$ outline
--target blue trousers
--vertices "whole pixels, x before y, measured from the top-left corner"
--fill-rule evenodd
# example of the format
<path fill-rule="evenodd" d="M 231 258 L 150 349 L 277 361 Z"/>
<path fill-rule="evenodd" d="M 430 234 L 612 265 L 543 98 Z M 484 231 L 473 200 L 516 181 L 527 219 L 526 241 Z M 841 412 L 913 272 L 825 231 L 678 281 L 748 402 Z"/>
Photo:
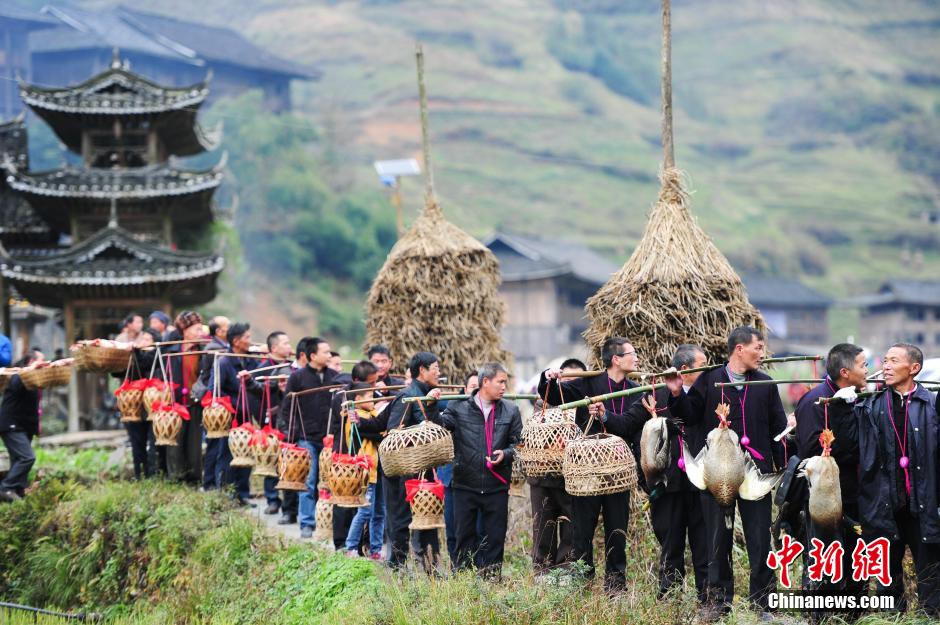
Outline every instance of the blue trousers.
<path fill-rule="evenodd" d="M 227 438 L 207 438 L 205 455 L 203 459 L 203 486 L 205 490 L 209 490 L 219 488 L 222 482 L 222 476 L 226 467 L 222 465 L 221 458 L 222 449 L 228 450 Z"/>
<path fill-rule="evenodd" d="M 358 546 L 360 537 L 365 523 L 369 523 L 370 554 L 380 554 L 384 543 L 385 515 L 385 505 L 381 479 L 374 484 L 370 484 L 367 491 L 366 497 L 370 505 L 360 508 L 353 519 L 347 536 L 345 546 L 347 550 L 356 550 Z"/>
<path fill-rule="evenodd" d="M 316 524 L 315 515 L 315 508 L 318 497 L 318 491 L 317 487 L 318 479 L 318 464 L 319 454 L 322 449 L 322 443 L 315 443 L 311 441 L 303 440 L 298 440 L 297 444 L 310 452 L 311 456 L 311 468 L 306 482 L 307 490 L 300 493 L 299 498 L 299 523 L 302 528 L 306 527 L 315 528 Z"/>

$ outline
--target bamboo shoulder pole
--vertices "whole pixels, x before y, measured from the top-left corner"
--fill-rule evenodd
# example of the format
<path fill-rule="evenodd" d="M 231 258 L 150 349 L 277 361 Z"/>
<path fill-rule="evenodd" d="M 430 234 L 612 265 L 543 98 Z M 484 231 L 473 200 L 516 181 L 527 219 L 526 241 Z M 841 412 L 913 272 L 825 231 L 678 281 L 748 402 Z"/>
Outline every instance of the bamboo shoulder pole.
<path fill-rule="evenodd" d="M 734 382 L 720 382 L 713 384 L 717 388 L 745 386 L 785 385 L 786 384 L 818 384 L 824 381 L 821 379 L 783 379 L 779 380 L 758 380 L 746 381 L 738 383 Z"/>
<path fill-rule="evenodd" d="M 277 364 L 250 370 L 245 370 L 249 373 L 255 373 L 272 370 L 282 368 L 291 364 L 289 361 L 285 361 L 285 362 Z"/>
<path fill-rule="evenodd" d="M 468 399 L 472 396 L 465 394 L 457 394 L 453 395 L 443 395 L 437 398 L 431 396 L 415 397 L 407 397 L 402 399 L 402 403 L 427 402 L 435 401 L 464 400 Z M 540 398 L 535 394 L 504 394 L 502 399 L 511 400 L 535 400 Z"/>
<path fill-rule="evenodd" d="M 809 356 L 800 356 L 778 357 L 764 359 L 761 364 L 772 364 L 789 362 L 812 361 L 819 361 L 824 360 L 824 357 L 820 355 L 813 355 Z"/>
<path fill-rule="evenodd" d="M 349 405 L 359 405 L 369 403 L 386 402 L 395 400 L 397 398 L 394 396 L 390 396 L 386 397 L 378 397 L 367 399 L 344 402 L 344 404 Z"/>
<path fill-rule="evenodd" d="M 236 357 L 258 359 L 265 359 L 270 356 L 267 354 L 251 354 L 247 353 L 243 354 L 211 351 L 205 352 L 176 352 L 160 355 L 165 358 L 193 355 L 220 357 Z"/>
<path fill-rule="evenodd" d="M 329 391 L 331 390 L 345 388 L 345 385 L 339 384 L 312 388 L 299 391 L 294 391 L 288 394 L 289 397 L 293 397 L 306 395 L 314 393 Z"/>
<path fill-rule="evenodd" d="M 608 400 L 656 390 L 667 386 L 661 382 L 660 384 L 647 385 L 635 387 L 592 397 L 588 397 L 578 400 L 562 404 L 556 407 L 562 409 L 576 408 L 583 406 L 587 406 L 591 404 Z"/>
<path fill-rule="evenodd" d="M 370 391 L 384 391 L 399 390 L 404 389 L 407 385 L 391 385 L 387 386 L 377 386 L 358 389 L 349 389 L 349 393 L 352 394 L 360 393 Z"/>

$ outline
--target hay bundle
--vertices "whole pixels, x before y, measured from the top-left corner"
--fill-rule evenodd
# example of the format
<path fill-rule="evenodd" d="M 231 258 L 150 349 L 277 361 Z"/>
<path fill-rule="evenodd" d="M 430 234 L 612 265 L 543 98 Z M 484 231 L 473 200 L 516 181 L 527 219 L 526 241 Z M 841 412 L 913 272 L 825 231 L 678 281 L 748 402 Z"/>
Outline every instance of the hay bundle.
<path fill-rule="evenodd" d="M 585 305 L 590 324 L 584 336 L 598 362 L 603 341 L 612 336 L 624 336 L 630 340 L 645 364 L 666 369 L 678 344 L 695 342 L 704 348 L 710 362 L 722 362 L 726 357 L 726 342 L 731 329 L 748 324 L 764 330 L 762 315 L 749 302 L 742 282 L 727 260 L 697 223 L 689 209 L 689 195 L 683 183 L 681 172 L 675 167 L 672 130 L 670 10 L 668 0 L 663 2 L 663 126 L 664 164 L 661 176 L 661 192 L 651 211 L 644 235 L 628 261 Z"/>
<path fill-rule="evenodd" d="M 366 306 L 366 345 L 380 343 L 387 345 L 396 361 L 402 363 L 421 350 L 432 351 L 441 358 L 442 373 L 453 379 L 461 379 L 466 372 L 487 361 L 506 361 L 508 355 L 500 348 L 504 310 L 498 291 L 500 280 L 498 261 L 486 247 L 444 217 L 434 191 L 427 130 L 426 99 L 423 80 L 423 56 L 419 45 L 417 53 L 426 182 L 426 200 L 423 212 L 392 249 L 371 287 Z"/>

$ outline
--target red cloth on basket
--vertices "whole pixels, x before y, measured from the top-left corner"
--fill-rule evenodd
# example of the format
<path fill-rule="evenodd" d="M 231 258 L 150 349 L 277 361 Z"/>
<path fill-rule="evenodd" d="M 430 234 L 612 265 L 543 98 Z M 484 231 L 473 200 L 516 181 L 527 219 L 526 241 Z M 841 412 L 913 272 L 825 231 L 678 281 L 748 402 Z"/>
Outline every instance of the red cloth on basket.
<path fill-rule="evenodd" d="M 213 397 L 211 393 L 208 392 L 203 398 L 201 402 L 202 406 L 206 408 L 214 404 L 222 405 L 229 413 L 234 414 L 235 410 L 229 397 L 225 396 Z"/>
<path fill-rule="evenodd" d="M 145 379 L 140 379 L 136 380 L 125 380 L 119 388 L 114 391 L 115 397 L 116 396 L 124 392 L 133 390 L 144 391 L 149 385 L 149 380 Z"/>
<path fill-rule="evenodd" d="M 187 408 L 183 405 L 179 403 L 172 403 L 172 404 L 160 402 L 155 402 L 152 407 L 152 411 L 155 412 L 165 411 L 174 412 L 182 419 L 186 421 L 190 421 L 190 414 Z"/>
<path fill-rule="evenodd" d="M 430 491 L 442 501 L 445 495 L 445 488 L 442 482 L 436 480 L 432 481 L 417 479 L 412 479 L 405 482 L 406 494 L 406 501 L 410 503 L 413 499 L 415 495 L 419 490 Z"/>

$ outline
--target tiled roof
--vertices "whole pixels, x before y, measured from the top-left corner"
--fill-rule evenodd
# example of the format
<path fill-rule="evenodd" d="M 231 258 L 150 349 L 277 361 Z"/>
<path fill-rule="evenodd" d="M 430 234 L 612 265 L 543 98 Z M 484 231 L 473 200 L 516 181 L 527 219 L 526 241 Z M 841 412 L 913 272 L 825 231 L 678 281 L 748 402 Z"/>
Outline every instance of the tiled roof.
<path fill-rule="evenodd" d="M 179 282 L 219 274 L 224 266 L 224 258 L 218 254 L 175 251 L 136 239 L 130 232 L 110 225 L 92 236 L 65 250 L 11 250 L 0 262 L 0 273 L 9 281 L 67 286 L 94 285 L 129 285 Z"/>
<path fill-rule="evenodd" d="M 586 282 L 599 286 L 605 283 L 619 267 L 587 247 L 569 240 L 498 232 L 483 242 L 498 258 L 503 281 L 508 282 L 559 276 L 569 274 Z"/>
<path fill-rule="evenodd" d="M 742 280 L 746 288 L 749 301 L 758 308 L 765 307 L 827 307 L 833 304 L 832 299 L 807 286 L 799 281 L 790 278 L 765 276 L 750 274 L 742 275 Z"/>
<path fill-rule="evenodd" d="M 6 183 L 20 193 L 63 198 L 81 198 L 108 201 L 112 199 L 142 199 L 193 194 L 217 188 L 221 183 L 224 176 L 221 166 L 201 171 L 182 170 L 166 165 L 129 169 L 103 169 L 70 167 L 44 172 L 24 172 L 6 165 Z"/>

